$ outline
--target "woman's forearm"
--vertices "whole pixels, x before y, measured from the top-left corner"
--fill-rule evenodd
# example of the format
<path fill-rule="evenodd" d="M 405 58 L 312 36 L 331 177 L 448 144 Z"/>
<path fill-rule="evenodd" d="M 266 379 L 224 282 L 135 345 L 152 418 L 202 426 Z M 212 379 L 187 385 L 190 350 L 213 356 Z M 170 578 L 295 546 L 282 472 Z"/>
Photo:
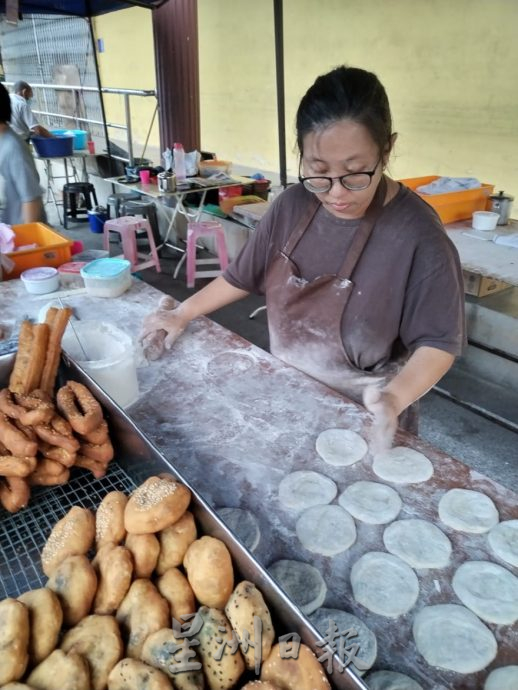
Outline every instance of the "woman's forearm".
<path fill-rule="evenodd" d="M 396 403 L 398 415 L 402 413 L 407 407 L 420 398 L 436 384 L 452 366 L 455 356 L 442 350 L 427 346 L 418 348 L 411 356 L 401 370 L 386 386 L 383 391 L 391 394 Z"/>
<path fill-rule="evenodd" d="M 221 276 L 213 281 L 201 290 L 190 297 L 182 303 L 178 308 L 182 317 L 188 322 L 200 316 L 208 314 L 222 307 L 246 297 L 249 293 L 233 286 Z"/>

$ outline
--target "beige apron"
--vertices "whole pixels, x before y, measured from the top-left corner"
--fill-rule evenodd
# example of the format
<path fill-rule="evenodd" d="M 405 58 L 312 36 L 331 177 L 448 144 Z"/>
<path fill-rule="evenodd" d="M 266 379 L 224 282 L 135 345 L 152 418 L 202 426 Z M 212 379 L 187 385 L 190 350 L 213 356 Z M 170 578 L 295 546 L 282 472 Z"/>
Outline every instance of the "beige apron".
<path fill-rule="evenodd" d="M 361 404 L 363 388 L 371 383 L 382 385 L 398 371 L 400 365 L 392 363 L 375 373 L 360 370 L 351 362 L 345 350 L 342 335 L 342 318 L 354 286 L 352 275 L 382 210 L 387 188 L 386 179 L 382 177 L 375 194 L 354 236 L 344 261 L 337 274 L 320 276 L 310 282 L 301 278 L 297 267 L 290 257 L 312 221 L 321 203 L 312 195 L 307 207 L 295 226 L 283 248 L 275 258 L 266 274 L 265 286 L 271 354 Z M 416 419 L 409 423 L 401 418 L 399 422 L 409 430 L 416 431 Z"/>

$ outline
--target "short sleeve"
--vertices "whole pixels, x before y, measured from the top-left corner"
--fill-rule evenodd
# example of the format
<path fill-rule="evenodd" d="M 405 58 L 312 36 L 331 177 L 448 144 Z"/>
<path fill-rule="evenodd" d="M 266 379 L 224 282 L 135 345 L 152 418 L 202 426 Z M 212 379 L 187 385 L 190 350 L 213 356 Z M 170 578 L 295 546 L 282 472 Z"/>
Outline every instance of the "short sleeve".
<path fill-rule="evenodd" d="M 30 130 L 31 129 L 39 124 L 35 117 L 29 104 L 27 102 L 23 105 L 23 109 L 22 111 L 23 115 L 23 119 L 24 119 L 27 126 Z"/>
<path fill-rule="evenodd" d="M 443 350 L 457 356 L 461 354 L 466 343 L 466 333 L 464 307 L 464 292 L 461 266 L 457 251 L 445 233 L 442 239 L 431 247 L 423 246 L 417 249 L 413 269 L 409 278 L 402 318 L 400 337 L 403 344 L 410 352 L 414 352 L 418 347 L 427 346 Z"/>

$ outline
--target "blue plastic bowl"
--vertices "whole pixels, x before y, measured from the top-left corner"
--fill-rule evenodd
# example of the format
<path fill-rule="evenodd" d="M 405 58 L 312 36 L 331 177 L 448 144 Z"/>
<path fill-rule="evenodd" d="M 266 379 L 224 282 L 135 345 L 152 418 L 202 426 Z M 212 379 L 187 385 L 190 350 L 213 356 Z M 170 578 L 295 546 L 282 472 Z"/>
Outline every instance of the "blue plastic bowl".
<path fill-rule="evenodd" d="M 74 135 L 61 135 L 49 138 L 38 136 L 31 137 L 31 140 L 39 156 L 45 158 L 71 156 L 73 152 Z"/>
<path fill-rule="evenodd" d="M 72 129 L 53 129 L 49 131 L 55 135 L 59 136 L 66 135 L 74 135 L 74 142 L 73 146 L 74 150 L 82 150 L 87 148 L 87 142 L 88 132 L 84 130 Z"/>

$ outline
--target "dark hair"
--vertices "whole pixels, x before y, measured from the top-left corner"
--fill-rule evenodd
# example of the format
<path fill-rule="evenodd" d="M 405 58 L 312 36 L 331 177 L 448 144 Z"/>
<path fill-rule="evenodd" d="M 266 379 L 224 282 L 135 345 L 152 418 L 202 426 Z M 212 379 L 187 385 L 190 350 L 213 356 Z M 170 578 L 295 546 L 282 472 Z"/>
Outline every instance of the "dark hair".
<path fill-rule="evenodd" d="M 31 88 L 29 84 L 25 81 L 19 80 L 14 85 L 13 90 L 15 94 L 20 94 L 23 90 Z"/>
<path fill-rule="evenodd" d="M 4 85 L 0 83 L 0 123 L 10 122 L 11 118 L 11 106 L 10 97 L 8 92 Z"/>
<path fill-rule="evenodd" d="M 342 65 L 326 74 L 319 76 L 303 97 L 298 108 L 296 118 L 297 143 L 301 156 L 303 152 L 303 139 L 308 133 L 324 129 L 339 121 L 348 119 L 361 124 L 366 127 L 381 152 L 390 151 L 392 130 L 392 119 L 387 95 L 383 86 L 375 74 L 362 69 Z"/>

